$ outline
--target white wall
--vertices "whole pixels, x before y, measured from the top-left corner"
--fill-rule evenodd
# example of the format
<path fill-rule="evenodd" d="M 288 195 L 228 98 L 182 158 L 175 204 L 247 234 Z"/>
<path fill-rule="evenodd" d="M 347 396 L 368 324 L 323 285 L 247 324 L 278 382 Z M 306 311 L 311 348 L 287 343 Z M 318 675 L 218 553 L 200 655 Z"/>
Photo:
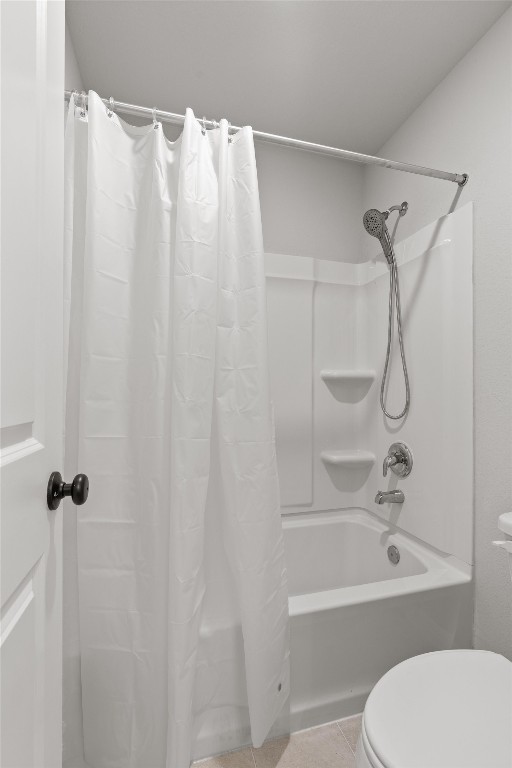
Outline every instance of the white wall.
<path fill-rule="evenodd" d="M 353 262 L 360 261 L 360 235 L 362 211 L 364 170 L 362 166 L 299 150 L 256 142 L 256 150 L 265 250 L 269 252 L 313 257 L 330 260 Z M 297 130 L 300 135 L 300 125 Z"/>
<path fill-rule="evenodd" d="M 512 155 L 511 62 L 512 40 L 512 10 L 508 10 L 379 151 L 379 155 L 452 171 L 469 173 L 469 184 L 461 191 L 451 183 L 380 169 L 366 169 L 365 207 L 384 208 L 407 199 L 410 210 L 400 224 L 400 239 L 470 200 L 474 200 L 474 321 L 475 451 L 475 521 L 476 593 L 474 641 L 476 647 L 494 650 L 512 658 L 512 595 L 504 551 L 492 548 L 491 541 L 500 537 L 496 525 L 498 514 L 512 509 L 512 328 L 511 239 L 512 200 L 511 181 Z M 367 253 L 372 247 L 367 236 L 363 236 L 363 248 Z M 456 461 L 457 456 L 441 458 Z"/>
<path fill-rule="evenodd" d="M 75 90 L 80 91 L 84 89 L 84 85 L 77 61 L 73 42 L 69 30 L 68 26 L 66 23 L 65 40 L 65 90 Z"/>

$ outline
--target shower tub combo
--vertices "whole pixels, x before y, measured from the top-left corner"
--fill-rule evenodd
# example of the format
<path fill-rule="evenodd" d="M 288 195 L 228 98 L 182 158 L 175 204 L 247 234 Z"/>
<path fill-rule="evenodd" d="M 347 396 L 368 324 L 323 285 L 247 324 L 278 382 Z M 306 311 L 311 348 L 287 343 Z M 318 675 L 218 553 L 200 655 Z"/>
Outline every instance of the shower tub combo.
<path fill-rule="evenodd" d="M 390 668 L 410 657 L 432 651 L 471 647 L 472 597 L 473 436 L 472 431 L 472 208 L 470 204 L 424 227 L 394 246 L 386 225 L 390 211 L 406 214 L 406 203 L 383 212 L 371 208 L 365 215 L 365 229 L 379 240 L 381 248 L 376 259 L 356 264 L 267 255 L 272 384 L 276 407 L 276 432 L 288 577 L 291 642 L 291 689 L 289 723 L 280 718 L 281 731 L 305 728 L 360 713 L 372 688 Z M 410 476 L 395 471 L 391 461 L 398 440 L 414 449 L 414 468 Z M 405 345 L 400 345 L 398 301 L 394 323 L 390 295 L 399 298 L 393 267 L 400 269 Z M 379 389 L 383 397 L 393 421 L 380 413 Z M 394 501 L 388 494 L 402 494 L 399 504 L 380 506 L 381 499 Z M 382 386 L 371 389 L 372 381 L 389 369 Z M 410 397 L 406 369 L 405 352 L 411 376 Z M 440 461 L 439 446 L 443 456 L 453 457 L 453 462 Z M 399 425 L 393 415 L 403 415 Z M 394 325 L 393 345 L 389 337 Z"/>
<path fill-rule="evenodd" d="M 471 574 L 469 566 L 456 558 L 436 551 L 362 509 L 351 510 L 288 516 L 283 519 L 289 578 L 291 631 L 291 693 L 289 727 L 295 730 L 339 719 L 361 711 L 373 686 L 388 669 L 408 657 L 435 650 L 471 646 Z"/>

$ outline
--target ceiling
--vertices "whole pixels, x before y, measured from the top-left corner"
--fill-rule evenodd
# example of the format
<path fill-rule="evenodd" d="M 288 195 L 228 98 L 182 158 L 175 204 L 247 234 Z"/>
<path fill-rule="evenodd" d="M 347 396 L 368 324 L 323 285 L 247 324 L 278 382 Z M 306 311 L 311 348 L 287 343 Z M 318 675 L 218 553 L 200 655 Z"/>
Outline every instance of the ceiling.
<path fill-rule="evenodd" d="M 228 120 L 235 125 L 248 124 L 259 130 L 373 154 L 512 3 L 484 0 L 184 0 L 66 0 L 67 18 L 85 88 L 121 101 L 182 113 L 190 105 L 197 116 Z"/>

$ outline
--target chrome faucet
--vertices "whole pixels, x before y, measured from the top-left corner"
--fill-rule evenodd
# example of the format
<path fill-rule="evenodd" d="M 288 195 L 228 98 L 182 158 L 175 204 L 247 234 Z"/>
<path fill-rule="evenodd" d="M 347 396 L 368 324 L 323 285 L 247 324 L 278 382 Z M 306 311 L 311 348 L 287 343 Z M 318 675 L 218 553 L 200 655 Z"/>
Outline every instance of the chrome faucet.
<path fill-rule="evenodd" d="M 388 454 L 385 458 L 383 464 L 383 476 L 386 477 L 388 472 L 388 468 L 392 467 L 398 463 L 398 459 L 397 454 Z"/>
<path fill-rule="evenodd" d="M 405 477 L 409 475 L 412 469 L 413 463 L 413 458 L 412 453 L 408 446 L 402 442 L 395 442 L 390 447 L 383 463 L 383 476 L 386 477 L 389 469 L 391 468 L 394 473 L 401 477 Z"/>
<path fill-rule="evenodd" d="M 399 490 L 381 491 L 379 490 L 376 495 L 375 499 L 375 503 L 381 505 L 385 503 L 402 503 L 405 501 L 405 497 L 403 491 Z"/>

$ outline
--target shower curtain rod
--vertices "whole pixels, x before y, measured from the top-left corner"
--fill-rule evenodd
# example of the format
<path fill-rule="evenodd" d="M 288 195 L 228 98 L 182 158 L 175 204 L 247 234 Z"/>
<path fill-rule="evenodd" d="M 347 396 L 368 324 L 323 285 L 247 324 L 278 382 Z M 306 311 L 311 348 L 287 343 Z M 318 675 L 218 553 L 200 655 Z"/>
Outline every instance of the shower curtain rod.
<path fill-rule="evenodd" d="M 462 187 L 468 182 L 468 174 L 462 174 L 452 173 L 387 159 L 296 139 L 253 130 L 253 136 L 257 140 L 339 158 L 339 159 L 371 165 L 375 165 L 401 171 L 454 182 Z M 182 126 L 186 116 L 178 114 L 135 105 L 109 99 L 101 98 L 102 102 L 108 107 L 124 114 L 153 118 L 153 114 L 160 121 Z M 211 120 L 204 120 L 197 118 L 199 122 L 207 128 L 214 128 L 218 126 L 218 122 Z M 81 97 L 78 91 L 65 90 L 65 99 L 69 100 L 73 92 Z M 241 128 L 237 126 L 230 126 L 231 132 L 237 132 Z"/>

